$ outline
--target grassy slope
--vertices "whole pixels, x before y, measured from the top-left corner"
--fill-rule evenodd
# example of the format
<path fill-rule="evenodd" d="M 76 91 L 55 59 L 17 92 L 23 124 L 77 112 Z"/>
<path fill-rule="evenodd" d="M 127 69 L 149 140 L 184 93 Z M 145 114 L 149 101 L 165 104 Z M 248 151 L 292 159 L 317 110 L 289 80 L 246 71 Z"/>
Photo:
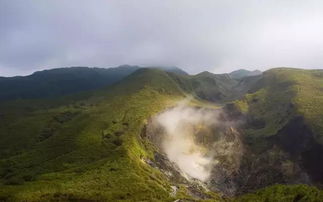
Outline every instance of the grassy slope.
<path fill-rule="evenodd" d="M 263 124 L 265 127 L 257 127 L 248 129 L 246 133 L 255 138 L 259 137 L 275 135 L 290 119 L 296 115 L 302 115 L 307 123 L 318 136 L 316 137 L 319 142 L 323 143 L 323 130 L 323 80 L 323 70 L 305 70 L 286 68 L 276 68 L 268 71 L 264 73 L 264 78 L 261 83 L 256 84 L 263 87 L 254 93 L 248 94 L 245 95 L 244 99 L 235 102 L 242 111 L 251 115 L 255 123 Z"/>
<path fill-rule="evenodd" d="M 179 99 L 183 98 L 182 88 L 188 93 L 192 83 L 183 78 L 175 83 L 172 77 L 167 73 L 157 70 L 142 70 L 138 71 L 123 81 L 106 90 L 62 99 L 42 101 L 16 101 L 1 105 L 0 121 L 0 178 L 0 199 L 25 200 L 108 200 L 112 201 L 125 199 L 140 201 L 169 201 L 173 200 L 169 195 L 169 183 L 159 171 L 145 164 L 140 158 L 147 157 L 152 157 L 152 148 L 150 144 L 140 138 L 141 129 L 148 117 L 169 106 Z M 320 114 L 323 114 L 320 107 L 321 100 L 322 79 L 320 71 L 308 71 L 288 69 L 275 69 L 265 73 L 265 83 L 260 84 L 263 88 L 254 93 L 246 95 L 244 99 L 235 103 L 240 106 L 241 110 L 252 114 L 256 120 L 265 121 L 266 127 L 259 129 L 249 129 L 248 134 L 253 137 L 273 135 L 296 113 L 302 113 L 314 130 L 321 131 L 322 122 Z M 270 188 L 248 195 L 238 199 L 255 201 L 270 197 L 278 200 L 277 188 Z M 279 190 L 285 190 L 293 196 L 297 193 L 313 188 L 308 187 L 302 188 L 283 186 Z M 289 108 L 291 103 L 297 107 Z"/>
<path fill-rule="evenodd" d="M 194 76 L 186 75 L 181 75 L 169 74 L 178 84 L 184 91 L 193 95 L 197 98 L 214 102 L 219 103 L 232 99 L 235 92 L 232 91 L 234 87 L 238 84 L 238 81 L 230 78 L 228 74 L 214 74 L 207 72 L 203 72 Z"/>
<path fill-rule="evenodd" d="M 295 87 L 297 96 L 294 99 L 295 104 L 297 105 L 298 113 L 304 115 L 306 121 L 311 127 L 313 131 L 316 136 L 317 141 L 323 144 L 323 71 L 319 70 L 305 71 L 299 70 L 292 76 L 296 83 Z"/>
<path fill-rule="evenodd" d="M 231 78 L 229 74 L 215 74 L 208 72 L 203 72 L 196 75 L 187 75 L 169 74 L 178 84 L 184 91 L 195 96 L 196 98 L 206 100 L 217 103 L 223 103 L 241 98 L 244 94 L 253 89 L 254 84 L 261 78 L 261 75 L 241 78 L 242 79 L 235 79 Z"/>
<path fill-rule="evenodd" d="M 140 139 L 141 129 L 147 118 L 173 103 L 182 96 L 182 92 L 172 80 L 164 72 L 157 70 L 140 70 L 121 83 L 105 91 L 98 92 L 94 97 L 71 104 L 67 100 L 65 104 L 53 107 L 46 105 L 37 110 L 23 107 L 11 107 L 2 114 L 2 120 L 0 128 L 1 140 L 1 178 L 0 199 L 23 200 L 70 200 L 74 199 L 111 200 L 127 199 L 140 201 L 163 200 L 171 200 L 169 187 L 168 183 L 159 171 L 147 165 L 140 160 L 143 157 L 151 157 L 152 150 L 148 143 Z"/>
<path fill-rule="evenodd" d="M 316 141 L 322 144 L 323 124 L 323 70 L 305 70 L 285 68 L 277 68 L 265 72 L 263 80 L 257 84 L 260 88 L 256 92 L 248 94 L 242 99 L 234 102 L 240 109 L 251 117 L 251 122 L 253 126 L 246 129 L 247 140 L 253 149 L 257 152 L 262 152 L 268 150 L 266 137 L 274 135 L 292 118 L 296 116 L 302 115 L 308 125 L 316 135 Z M 239 197 L 237 201 L 323 201 L 323 192 L 314 187 L 303 185 L 276 185 L 259 190 L 256 192 Z"/>
<path fill-rule="evenodd" d="M 40 71 L 28 76 L 21 76 L 4 78 L 0 76 L 0 101 L 4 100 L 25 99 L 53 98 L 59 96 L 69 95 L 70 94 L 92 90 L 99 89 L 105 86 L 110 85 L 126 77 L 138 69 L 140 67 L 132 66 L 123 66 L 119 67 L 106 69 L 102 68 L 74 67 L 68 68 L 62 68 Z"/>
<path fill-rule="evenodd" d="M 318 202 L 323 201 L 323 191 L 316 188 L 317 187 L 312 187 L 304 185 L 274 185 L 257 191 L 253 193 L 246 194 L 237 198 L 235 201 L 240 202 L 250 202 L 248 201 L 257 202 L 277 201 L 286 202 L 293 202 L 297 201 L 302 202 Z"/>

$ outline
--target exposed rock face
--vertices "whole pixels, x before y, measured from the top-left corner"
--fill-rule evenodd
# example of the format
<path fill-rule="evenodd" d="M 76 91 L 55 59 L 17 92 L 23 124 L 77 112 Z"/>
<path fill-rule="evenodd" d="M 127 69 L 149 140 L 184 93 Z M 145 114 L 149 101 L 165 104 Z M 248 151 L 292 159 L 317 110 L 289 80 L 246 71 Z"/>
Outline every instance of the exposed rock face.
<path fill-rule="evenodd" d="M 256 139 L 256 144 L 249 144 L 248 138 L 244 133 L 244 128 L 251 127 L 247 124 L 256 124 L 253 122 L 243 120 L 249 120 L 237 110 L 234 105 L 229 105 L 217 110 L 195 108 L 191 110 L 199 110 L 197 114 L 203 112 L 204 115 L 215 120 L 207 122 L 202 118 L 197 118 L 195 122 L 186 121 L 180 122 L 180 127 L 184 128 L 190 134 L 184 138 L 191 138 L 194 144 L 192 148 L 183 152 L 200 152 L 201 156 L 210 159 L 207 164 L 203 164 L 204 168 L 208 173 L 207 178 L 198 180 L 188 172 L 175 161 L 170 159 L 165 150 L 165 139 L 169 138 L 166 128 L 155 117 L 150 120 L 145 131 L 145 136 L 156 146 L 158 151 L 155 155 L 155 166 L 168 175 L 172 182 L 177 183 L 183 183 L 188 185 L 192 182 L 199 181 L 210 190 L 220 192 L 228 196 L 237 195 L 278 183 L 285 184 L 291 184 L 300 183 L 320 185 L 323 181 L 323 146 L 315 141 L 314 135 L 301 116 L 291 119 L 276 135 L 270 136 L 266 136 Z M 263 143 L 265 149 L 258 150 L 253 147 Z"/>
<path fill-rule="evenodd" d="M 184 117 L 179 116 L 180 120 L 174 120 L 177 124 L 174 130 L 175 134 L 168 134 L 170 130 L 157 119 L 162 117 L 164 112 L 150 120 L 145 130 L 145 137 L 149 139 L 158 148 L 158 152 L 155 156 L 155 164 L 165 173 L 172 173 L 169 178 L 174 182 L 179 182 L 183 183 L 183 178 L 186 179 L 186 183 L 192 182 L 198 179 L 206 186 L 212 190 L 220 191 L 228 195 L 233 195 L 238 188 L 235 181 L 231 180 L 233 175 L 237 174 L 240 166 L 240 162 L 244 151 L 239 132 L 236 129 L 240 122 L 241 114 L 235 112 L 228 106 L 227 108 L 218 110 L 187 107 L 176 109 L 185 114 Z M 172 140 L 177 142 L 175 145 L 177 153 L 169 155 L 168 146 L 173 144 Z M 184 165 L 201 167 L 202 168 L 191 169 L 183 168 L 183 163 L 187 158 L 190 162 Z M 194 119 L 188 118 L 190 112 L 196 113 Z M 196 174 L 191 172 L 201 172 L 201 174 Z M 182 139 L 176 137 L 183 135 Z M 182 142 L 190 142 L 185 144 Z M 174 113 L 173 116 L 178 113 Z M 174 150 L 174 148 L 169 149 Z"/>
<path fill-rule="evenodd" d="M 235 180 L 234 176 L 238 175 L 242 157 L 244 152 L 244 148 L 240 138 L 240 134 L 234 129 L 231 127 L 225 130 L 223 139 L 219 140 L 214 143 L 214 159 L 216 162 L 212 169 L 212 173 L 207 183 L 212 190 L 219 191 L 227 195 L 234 195 L 239 188 Z"/>
<path fill-rule="evenodd" d="M 242 159 L 241 164 L 239 170 L 239 175 L 234 176 L 236 182 L 238 187 L 236 194 L 240 194 L 261 188 L 277 183 L 281 184 L 290 183 L 307 183 L 309 182 L 307 174 L 301 169 L 299 165 L 290 159 L 289 155 L 278 147 L 274 146 L 265 152 L 258 154 L 256 154 L 250 151 L 246 151 Z"/>
<path fill-rule="evenodd" d="M 274 135 L 269 137 L 262 137 L 258 139 L 258 144 L 266 144 L 266 148 L 259 152 L 254 149 L 255 145 L 249 145 L 247 140 L 243 142 L 246 149 L 239 170 L 240 174 L 237 178 L 237 181 L 240 187 L 238 193 L 243 193 L 277 183 L 286 184 L 293 184 L 297 183 L 308 184 L 321 185 L 323 181 L 323 146 L 315 141 L 313 132 L 311 130 L 305 123 L 303 117 L 298 116 L 288 121 L 288 122 L 285 126 Z"/>
<path fill-rule="evenodd" d="M 278 133 L 274 141 L 286 152 L 290 155 L 293 160 L 301 165 L 301 166 L 309 175 L 311 180 L 316 183 L 323 182 L 323 146 L 316 142 L 314 138 L 314 135 L 310 129 L 305 123 L 303 117 L 299 116 L 293 119 L 282 129 Z"/>

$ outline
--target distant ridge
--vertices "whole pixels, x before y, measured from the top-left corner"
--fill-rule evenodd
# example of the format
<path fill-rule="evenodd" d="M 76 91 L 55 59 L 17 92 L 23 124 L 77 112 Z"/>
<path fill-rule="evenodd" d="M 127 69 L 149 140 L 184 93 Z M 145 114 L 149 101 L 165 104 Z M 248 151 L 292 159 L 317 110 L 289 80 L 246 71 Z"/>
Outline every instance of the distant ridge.
<path fill-rule="evenodd" d="M 90 67 L 67 67 L 38 71 L 30 75 L 26 76 L 4 77 L 0 77 L 0 100 L 28 99 L 49 98 L 98 89 L 111 85 L 121 80 L 139 69 L 143 68 L 145 67 L 126 65 L 120 65 L 122 66 L 108 68 Z M 182 75 L 188 75 L 186 72 L 177 67 L 149 67 L 151 68 L 164 70 L 164 71 Z"/>
<path fill-rule="evenodd" d="M 249 71 L 250 70 L 240 69 L 238 70 L 236 70 L 230 73 L 229 74 L 231 78 L 236 79 L 240 79 L 246 77 L 253 76 L 257 76 L 262 74 L 263 73 L 259 70 Z"/>

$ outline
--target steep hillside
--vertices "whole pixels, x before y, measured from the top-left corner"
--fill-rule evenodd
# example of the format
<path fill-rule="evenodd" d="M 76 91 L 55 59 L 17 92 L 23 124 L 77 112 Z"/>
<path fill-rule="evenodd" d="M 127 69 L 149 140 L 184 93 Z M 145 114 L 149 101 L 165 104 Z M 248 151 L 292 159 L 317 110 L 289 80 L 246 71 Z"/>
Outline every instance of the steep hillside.
<path fill-rule="evenodd" d="M 283 202 L 308 201 L 318 202 L 322 201 L 323 197 L 323 191 L 315 187 L 312 187 L 304 185 L 276 185 L 263 189 L 262 189 L 252 193 L 246 194 L 237 198 L 235 201 L 239 202 L 260 201 L 279 201 Z"/>
<path fill-rule="evenodd" d="M 165 71 L 158 69 L 141 68 L 108 86 L 68 95 L 55 98 L 22 99 L 2 101 L 0 105 L 0 201 L 122 201 L 173 201 L 179 199 L 197 201 L 219 200 L 256 201 L 290 201 L 305 200 L 320 201 L 323 192 L 314 187 L 303 185 L 291 186 L 287 184 L 306 184 L 321 187 L 323 180 L 323 148 L 322 144 L 323 124 L 323 71 L 280 68 L 267 71 L 262 75 L 233 79 L 227 74 L 217 75 L 207 72 L 192 76 L 176 71 Z M 199 150 L 202 160 L 207 160 L 209 173 L 199 178 L 188 177 L 181 172 L 186 163 L 178 165 L 160 150 L 161 137 L 165 132 L 163 128 L 150 125 L 158 116 L 177 108 L 177 104 L 185 98 L 186 104 L 182 109 L 197 113 L 182 114 L 175 110 L 175 115 L 197 121 L 193 124 L 187 123 L 180 125 L 185 132 L 191 131 L 191 136 L 198 146 L 186 151 L 185 156 Z M 60 75 L 59 69 L 57 78 L 69 78 L 69 74 Z M 175 143 L 171 149 L 178 149 L 183 145 Z M 70 78 L 83 78 L 81 73 Z M 172 116 L 168 122 L 174 123 L 176 119 Z M 214 102 L 222 105 L 214 106 Z"/>
<path fill-rule="evenodd" d="M 249 177 L 241 179 L 241 186 L 247 190 L 257 187 L 262 187 L 276 183 L 304 183 L 309 184 L 322 185 L 323 181 L 323 162 L 322 128 L 323 124 L 322 118 L 323 110 L 321 106 L 323 101 L 322 97 L 323 93 L 322 70 L 303 70 L 297 69 L 277 68 L 265 72 L 262 80 L 256 84 L 260 87 L 256 92 L 246 95 L 244 99 L 235 102 L 237 107 L 246 115 L 246 122 L 243 127 L 244 139 L 248 149 L 241 167 L 241 173 Z"/>
<path fill-rule="evenodd" d="M 170 105 L 175 101 L 183 96 L 180 90 L 164 71 L 143 69 L 133 74 L 120 83 L 99 92 L 90 98 L 70 103 L 67 99 L 64 104 L 53 107 L 49 104 L 37 109 L 23 108 L 13 105 L 9 108 L 3 105 L 5 109 L 1 114 L 0 131 L 1 154 L 0 173 L 1 181 L 0 196 L 2 200 L 13 200 L 17 201 L 28 200 L 36 201 L 53 200 L 108 200 L 112 201 L 126 199 L 141 201 L 146 200 L 171 200 L 170 187 L 162 173 L 144 163 L 141 159 L 151 157 L 151 150 L 148 143 L 140 139 L 140 132 L 146 119 L 155 113 Z M 28 104 L 33 104 L 30 100 Z"/>
<path fill-rule="evenodd" d="M 239 80 L 231 78 L 229 74 L 214 74 L 206 71 L 195 75 L 190 76 L 186 75 L 176 75 L 172 74 L 170 75 L 180 86 L 184 90 L 188 93 L 192 94 L 201 99 L 206 100 L 213 102 L 219 103 L 223 103 L 237 99 L 242 97 L 246 93 L 254 88 L 256 82 L 261 79 L 261 75 L 257 76 L 243 78 L 243 79 Z"/>

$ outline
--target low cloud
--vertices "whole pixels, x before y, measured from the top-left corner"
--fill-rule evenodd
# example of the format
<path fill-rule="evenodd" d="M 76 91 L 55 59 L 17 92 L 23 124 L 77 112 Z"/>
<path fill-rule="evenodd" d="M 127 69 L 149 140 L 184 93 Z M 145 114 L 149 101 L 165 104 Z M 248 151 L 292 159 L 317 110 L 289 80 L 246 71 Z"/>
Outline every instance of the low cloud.
<path fill-rule="evenodd" d="M 178 66 L 191 73 L 195 73 L 207 70 L 215 72 L 226 72 L 239 68 L 253 69 L 258 68 L 262 70 L 277 66 L 289 66 L 309 68 L 322 68 L 323 34 L 322 18 L 323 14 L 323 1 L 315 0 L 303 1 L 299 0 L 269 1 L 248 0 L 244 1 L 220 0 L 207 0 L 203 1 L 189 0 L 165 0 L 161 1 L 149 0 L 140 0 L 136 1 L 126 0 L 97 0 L 89 1 L 83 0 L 55 1 L 9 0 L 0 2 L 0 76 L 6 75 L 27 74 L 40 69 L 69 66 L 94 66 L 109 67 L 124 64 L 129 64 L 145 66 L 151 65 Z"/>

